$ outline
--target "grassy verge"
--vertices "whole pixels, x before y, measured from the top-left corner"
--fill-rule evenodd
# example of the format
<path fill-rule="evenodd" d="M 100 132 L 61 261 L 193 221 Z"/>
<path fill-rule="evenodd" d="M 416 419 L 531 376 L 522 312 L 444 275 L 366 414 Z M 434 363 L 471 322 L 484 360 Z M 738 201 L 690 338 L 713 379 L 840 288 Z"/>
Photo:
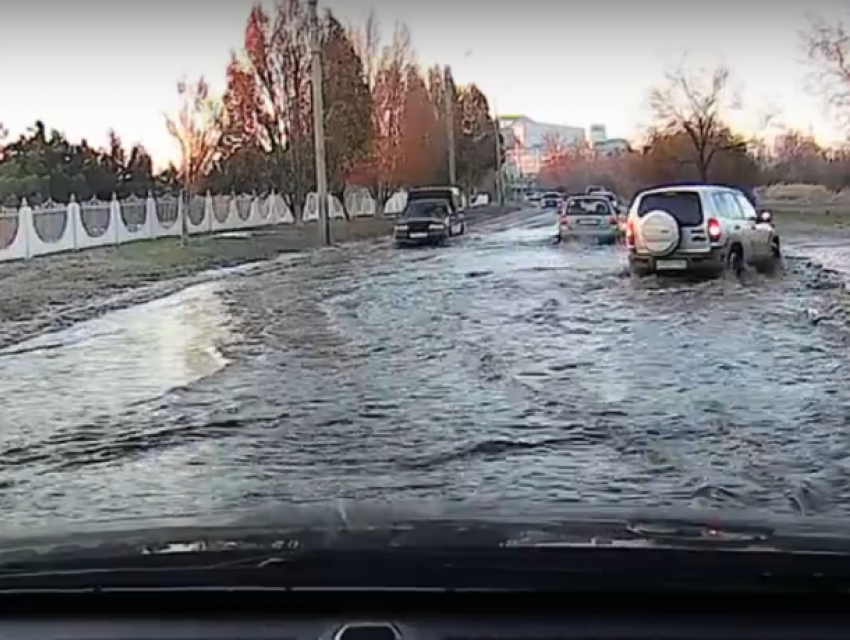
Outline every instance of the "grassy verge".
<path fill-rule="evenodd" d="M 321 246 L 322 240 L 318 224 L 277 227 L 217 236 L 198 236 L 190 238 L 186 246 L 181 246 L 179 239 L 165 238 L 75 252 L 42 256 L 31 260 L 0 264 L 0 342 L 9 342 L 11 326 L 40 327 L 51 318 L 148 285 L 194 275 L 204 271 L 270 259 L 282 254 L 298 252 Z M 363 219 L 349 222 L 333 222 L 332 233 L 336 242 L 358 241 L 385 235 L 391 228 L 391 222 L 381 219 Z"/>
<path fill-rule="evenodd" d="M 789 233 L 810 233 L 843 234 L 850 232 L 850 206 L 841 205 L 777 202 L 763 202 L 761 207 L 770 211 L 778 228 Z"/>

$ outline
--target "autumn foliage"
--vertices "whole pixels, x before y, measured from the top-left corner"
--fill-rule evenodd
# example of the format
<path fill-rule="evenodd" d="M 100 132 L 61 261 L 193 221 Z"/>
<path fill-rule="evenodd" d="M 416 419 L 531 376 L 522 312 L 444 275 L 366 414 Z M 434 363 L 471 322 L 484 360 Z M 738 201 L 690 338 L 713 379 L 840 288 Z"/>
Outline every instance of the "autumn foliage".
<path fill-rule="evenodd" d="M 378 20 L 372 15 L 362 27 L 344 27 L 329 10 L 320 17 L 323 72 L 324 121 L 329 191 L 340 197 L 350 186 L 364 187 L 382 204 L 401 187 L 448 180 L 446 94 L 453 98 L 458 182 L 470 190 L 496 169 L 495 129 L 486 98 L 475 86 L 455 87 L 450 74 L 439 69 L 422 70 L 416 62 L 408 30 L 398 25 L 388 42 L 382 42 Z M 270 11 L 257 4 L 247 18 L 242 52 L 234 53 L 227 70 L 227 87 L 222 100 L 219 141 L 215 159 L 203 178 L 208 189 L 246 192 L 275 190 L 286 197 L 294 211 L 301 211 L 306 197 L 316 186 L 311 85 L 311 54 L 306 0 L 282 0 Z"/>

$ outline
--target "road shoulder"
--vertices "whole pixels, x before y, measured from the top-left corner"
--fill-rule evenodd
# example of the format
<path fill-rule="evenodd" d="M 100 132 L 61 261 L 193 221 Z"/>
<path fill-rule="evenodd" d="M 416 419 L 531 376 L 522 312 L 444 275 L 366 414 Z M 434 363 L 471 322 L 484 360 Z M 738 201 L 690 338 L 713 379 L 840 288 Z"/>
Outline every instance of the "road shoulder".
<path fill-rule="evenodd" d="M 30 260 L 0 263 L 0 348 L 101 315 L 105 312 L 133 305 L 172 293 L 192 284 L 215 276 L 215 271 L 273 260 L 282 256 L 301 254 L 322 247 L 321 229 L 316 223 L 258 228 L 251 231 L 190 238 L 187 246 L 181 246 L 179 239 L 168 238 L 45 256 Z M 349 221 L 333 221 L 332 236 L 335 243 L 361 242 L 384 237 L 392 231 L 393 220 L 385 218 L 362 218 Z M 471 225 L 513 212 L 516 207 L 479 207 L 469 215 Z"/>

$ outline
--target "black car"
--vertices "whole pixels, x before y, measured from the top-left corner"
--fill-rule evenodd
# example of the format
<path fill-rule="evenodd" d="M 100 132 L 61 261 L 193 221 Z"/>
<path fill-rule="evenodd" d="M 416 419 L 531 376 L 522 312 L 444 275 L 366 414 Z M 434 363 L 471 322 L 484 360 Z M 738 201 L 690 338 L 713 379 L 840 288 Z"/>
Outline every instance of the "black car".
<path fill-rule="evenodd" d="M 466 229 L 465 217 L 463 213 L 459 191 L 451 187 L 428 187 L 409 190 L 405 208 L 400 215 L 394 230 L 394 239 L 398 245 L 440 244 L 452 236 L 464 234 Z"/>

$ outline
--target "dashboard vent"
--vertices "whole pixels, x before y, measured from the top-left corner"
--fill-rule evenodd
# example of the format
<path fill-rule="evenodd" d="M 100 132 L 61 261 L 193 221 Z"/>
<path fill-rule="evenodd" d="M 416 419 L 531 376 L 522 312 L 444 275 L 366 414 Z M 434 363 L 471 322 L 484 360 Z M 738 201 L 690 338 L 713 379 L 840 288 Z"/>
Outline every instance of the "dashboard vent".
<path fill-rule="evenodd" d="M 532 635 L 526 636 L 518 636 L 514 637 L 508 636 L 503 636 L 495 634 L 482 634 L 484 635 L 466 636 L 447 636 L 442 640 L 574 640 L 574 638 L 561 637 L 557 635 L 547 636 L 536 636 Z"/>
<path fill-rule="evenodd" d="M 401 640 L 401 635 L 398 629 L 394 625 L 387 623 L 353 623 L 342 626 L 333 636 L 333 640 Z"/>

